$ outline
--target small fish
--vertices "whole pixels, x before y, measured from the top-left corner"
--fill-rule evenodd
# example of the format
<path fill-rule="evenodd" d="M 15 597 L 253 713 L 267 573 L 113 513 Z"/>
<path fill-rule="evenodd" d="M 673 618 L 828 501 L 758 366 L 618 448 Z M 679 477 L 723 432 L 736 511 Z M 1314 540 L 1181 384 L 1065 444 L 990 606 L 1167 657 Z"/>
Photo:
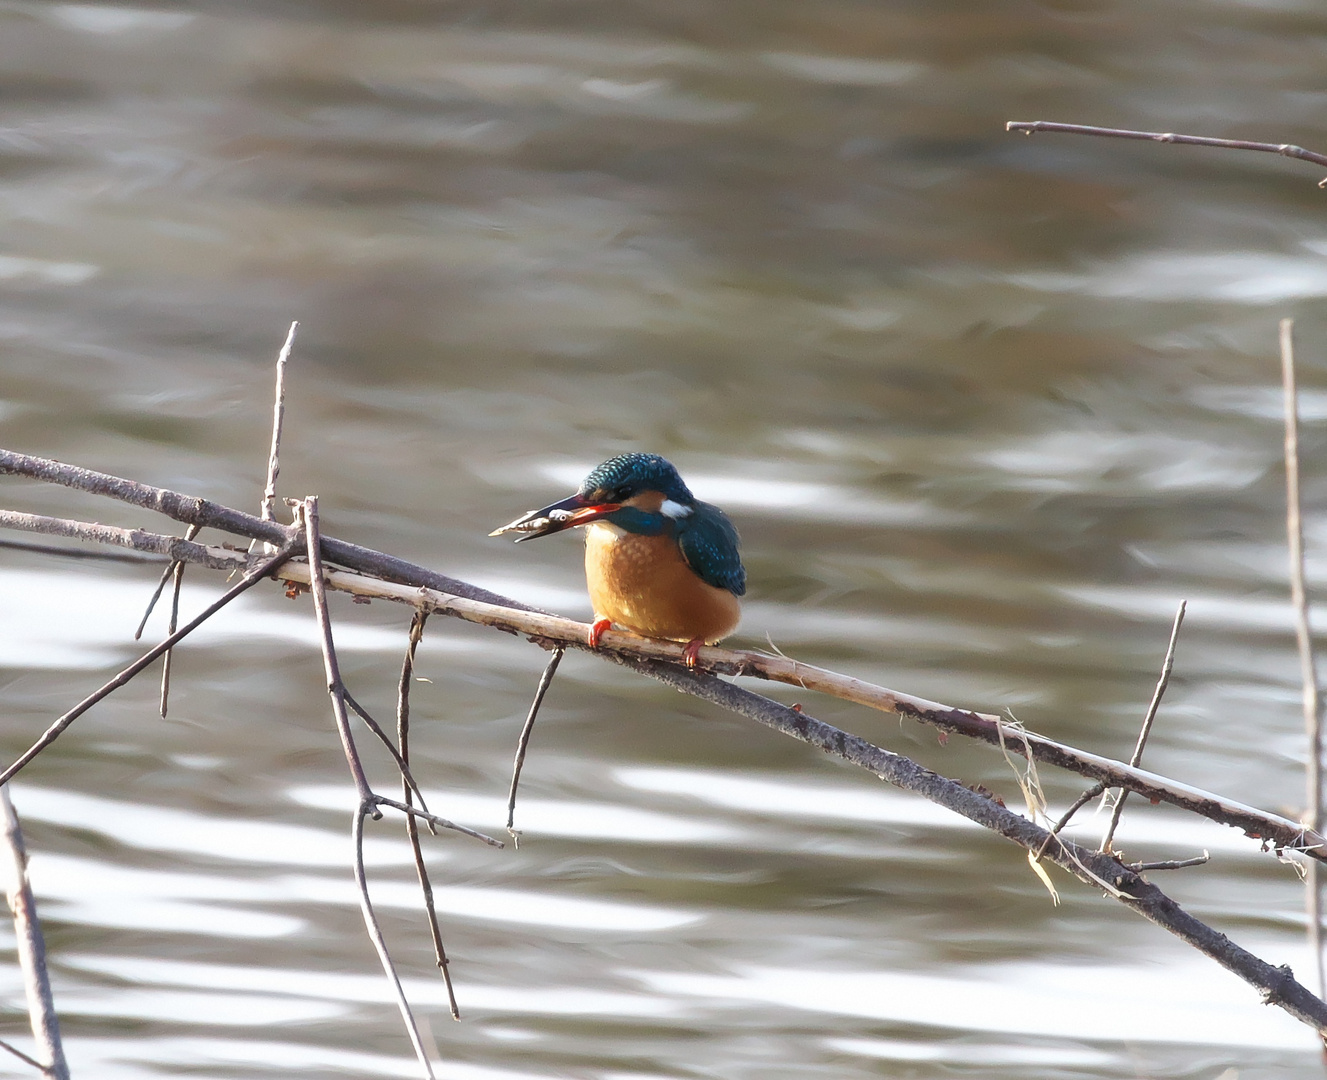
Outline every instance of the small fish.
<path fill-rule="evenodd" d="M 516 542 L 532 539 L 558 530 L 562 523 L 572 516 L 572 511 L 561 509 L 553 509 L 546 511 L 530 511 L 511 522 L 491 532 L 489 536 L 497 536 L 514 532 L 523 533 Z"/>

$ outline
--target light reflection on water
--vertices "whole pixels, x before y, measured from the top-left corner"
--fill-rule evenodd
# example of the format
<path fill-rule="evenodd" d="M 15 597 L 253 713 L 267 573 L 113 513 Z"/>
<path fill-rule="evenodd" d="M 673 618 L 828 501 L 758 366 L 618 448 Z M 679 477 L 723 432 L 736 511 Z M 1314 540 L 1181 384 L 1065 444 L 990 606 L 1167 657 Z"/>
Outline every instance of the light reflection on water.
<path fill-rule="evenodd" d="M 186 11 L 19 1 L 0 6 L 0 373 L 0 443 L 254 509 L 266 456 L 272 356 L 291 317 L 304 322 L 290 373 L 282 494 L 320 493 L 328 531 L 429 564 L 544 608 L 587 617 L 577 544 L 566 538 L 512 548 L 487 530 L 571 490 L 594 463 L 628 448 L 663 452 L 740 526 L 752 585 L 737 645 L 769 647 L 937 700 L 998 711 L 1103 755 L 1127 757 L 1181 596 L 1190 614 L 1148 764 L 1243 800 L 1295 815 L 1303 741 L 1284 583 L 1275 320 L 1299 318 L 1309 546 L 1322 549 L 1323 246 L 1312 170 L 1163 147 L 1004 135 L 1003 120 L 1043 115 L 1327 143 L 1313 86 L 1317 26 L 1245 7 L 868 5 L 779 0 L 761 7 L 452 8 L 417 5 L 202 6 Z M 577 654 L 554 683 L 526 766 L 519 851 L 443 836 L 427 846 L 466 1022 L 448 1020 L 399 824 L 374 823 L 366 847 L 374 894 L 409 987 L 451 1080 L 931 1076 L 1317 1076 L 1310 1038 L 1212 965 L 1073 884 L 1055 909 L 1016 852 L 952 816 L 715 711 Z M 416 1075 L 363 933 L 347 868 L 349 789 L 332 735 L 308 602 L 252 593 L 177 651 L 170 722 L 155 718 L 155 688 L 135 684 L 83 717 L 14 789 L 29 835 L 76 1076 Z M 9 755 L 136 651 L 129 638 L 158 570 L 71 564 L 0 550 L 0 657 Z M 501 835 L 512 745 L 544 658 L 517 641 L 433 619 L 414 688 L 416 770 L 438 812 Z M 1150 858 L 1213 852 L 1213 864 L 1170 879 L 1181 901 L 1275 963 L 1303 964 L 1295 875 L 1237 833 L 1133 805 L 1119 835 Z M 380 719 L 391 718 L 406 610 L 337 600 L 335 633 L 354 692 Z M 1019 802 L 999 755 L 836 703 L 805 701 L 808 710 Z M 51 489 L 6 483 L 16 508 L 160 528 L 161 521 Z M 223 585 L 190 570 L 183 612 L 198 611 Z M 1051 806 L 1067 806 L 1079 782 L 1044 773 Z M 12 968 L 0 967 L 4 1001 L 22 1012 Z M 377 783 L 395 787 L 388 764 L 365 748 Z M 1103 824 L 1086 809 L 1075 836 L 1094 838 Z"/>

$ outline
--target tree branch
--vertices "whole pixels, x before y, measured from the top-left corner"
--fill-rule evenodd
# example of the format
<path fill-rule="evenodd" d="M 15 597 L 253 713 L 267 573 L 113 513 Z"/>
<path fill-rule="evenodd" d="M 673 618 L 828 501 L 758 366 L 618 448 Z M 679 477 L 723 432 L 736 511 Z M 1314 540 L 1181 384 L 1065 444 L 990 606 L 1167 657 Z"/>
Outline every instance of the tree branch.
<path fill-rule="evenodd" d="M 814 690 L 881 711 L 905 716 L 1012 751 L 1160 802 L 1164 802 L 1234 827 L 1279 849 L 1295 850 L 1317 860 L 1327 859 L 1327 838 L 1303 824 L 1172 779 L 1050 740 L 994 716 L 939 704 L 786 658 L 709 646 L 698 650 L 706 679 L 715 673 L 747 675 Z M 326 571 L 326 586 L 351 594 L 394 601 L 517 634 L 525 634 L 543 643 L 585 650 L 588 625 L 554 615 L 390 557 L 381 556 L 419 578 L 440 578 L 461 586 L 466 593 L 494 597 L 500 604 L 333 569 Z M 184 542 L 180 538 L 0 510 L 0 525 L 44 532 L 48 524 L 62 534 L 111 543 L 153 551 L 169 551 L 189 560 L 230 572 L 243 565 L 244 555 Z M 681 664 L 684 646 L 611 629 L 603 634 L 597 654 L 613 658 L 613 654 Z M 308 564 L 292 560 L 282 572 L 282 578 L 309 584 Z M 333 540 L 323 537 L 324 555 Z"/>
<path fill-rule="evenodd" d="M 1076 124 L 1040 121 L 1033 122 L 1011 121 L 1006 123 L 1006 130 L 1030 135 L 1038 132 L 1075 134 L 1126 139 L 1272 153 L 1320 165 L 1327 166 L 1327 155 L 1307 150 L 1296 145 L 1237 140 L 1162 132 L 1151 132 Z M 1317 186 L 1327 188 L 1327 178 Z"/>

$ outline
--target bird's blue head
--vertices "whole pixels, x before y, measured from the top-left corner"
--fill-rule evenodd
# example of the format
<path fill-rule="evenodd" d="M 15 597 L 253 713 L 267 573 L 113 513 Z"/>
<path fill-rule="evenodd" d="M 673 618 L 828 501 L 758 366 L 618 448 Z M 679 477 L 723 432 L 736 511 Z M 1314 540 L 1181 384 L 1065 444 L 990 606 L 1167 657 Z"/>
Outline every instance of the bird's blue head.
<path fill-rule="evenodd" d="M 577 496 L 588 504 L 623 503 L 642 492 L 660 492 L 667 499 L 686 506 L 694 505 L 695 499 L 674 466 L 660 455 L 634 452 L 616 456 L 595 467 L 580 485 Z"/>
<path fill-rule="evenodd" d="M 696 500 L 672 464 L 659 455 L 634 452 L 616 456 L 604 462 L 591 471 L 574 495 L 538 510 L 530 512 L 490 534 L 495 535 L 518 531 L 517 543 L 602 519 L 614 517 L 628 527 L 642 527 L 635 519 L 641 516 L 633 507 L 623 505 L 636 496 L 649 492 L 661 493 L 666 501 L 691 510 L 696 504 Z M 648 531 L 658 531 L 659 521 Z"/>

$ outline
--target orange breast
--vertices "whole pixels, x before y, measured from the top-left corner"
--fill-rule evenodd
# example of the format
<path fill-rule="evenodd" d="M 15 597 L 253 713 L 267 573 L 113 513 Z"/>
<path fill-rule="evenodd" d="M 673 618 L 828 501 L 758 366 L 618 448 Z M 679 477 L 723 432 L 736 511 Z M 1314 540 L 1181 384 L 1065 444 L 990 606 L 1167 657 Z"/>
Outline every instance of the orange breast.
<path fill-rule="evenodd" d="M 687 565 L 675 539 L 665 536 L 646 536 L 622 531 L 601 522 L 586 527 L 586 567 L 587 585 L 596 616 L 604 618 L 643 636 L 681 641 L 701 640 L 713 644 L 732 632 L 740 621 L 740 607 L 737 598 L 727 590 L 706 584 Z"/>

